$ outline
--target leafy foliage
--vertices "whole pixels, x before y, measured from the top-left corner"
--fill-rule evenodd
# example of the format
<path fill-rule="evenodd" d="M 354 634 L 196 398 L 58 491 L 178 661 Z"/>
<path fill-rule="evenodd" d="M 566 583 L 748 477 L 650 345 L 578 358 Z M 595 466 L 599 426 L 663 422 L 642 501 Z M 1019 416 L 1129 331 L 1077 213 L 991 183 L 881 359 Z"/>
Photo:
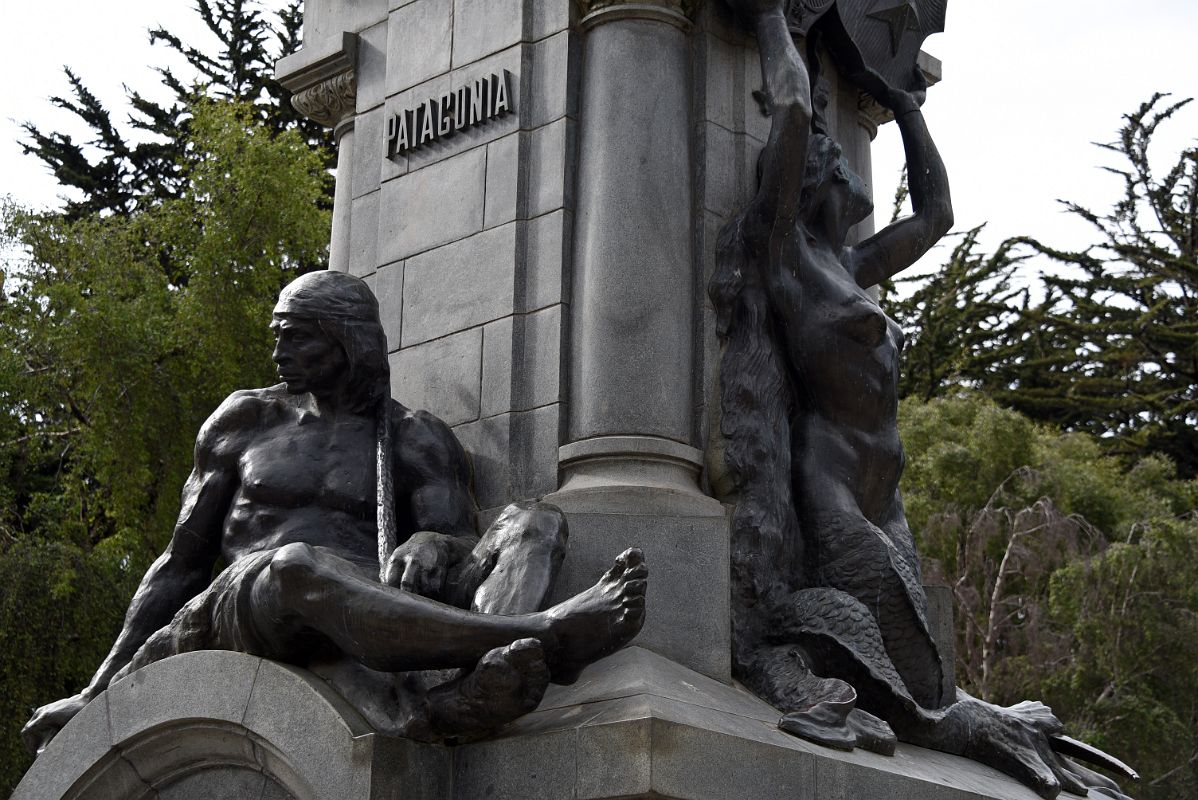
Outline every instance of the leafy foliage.
<path fill-rule="evenodd" d="M 1149 148 L 1154 132 L 1190 101 L 1162 105 L 1163 95 L 1156 95 L 1128 117 L 1117 142 L 1101 146 L 1125 160 L 1126 167 L 1111 170 L 1124 181 L 1124 197 L 1105 215 L 1071 202 L 1066 207 L 1095 227 L 1100 242 L 1080 252 L 1061 251 L 1029 238 L 1008 239 L 989 257 L 977 252 L 977 229 L 964 234 L 945 269 L 889 308 L 907 331 L 909 344 L 901 393 L 924 398 L 951 395 L 962 387 L 981 389 L 1002 404 L 1063 430 L 1091 432 L 1129 465 L 1148 454 L 1161 453 L 1175 462 L 1183 475 L 1198 475 L 1198 149 L 1187 149 L 1162 177 L 1150 163 Z M 1047 270 L 1044 257 L 1064 268 Z"/>
<path fill-rule="evenodd" d="M 193 155 L 186 146 L 192 106 L 201 99 L 218 99 L 248 104 L 256 121 L 275 132 L 297 129 L 312 147 L 328 147 L 331 143 L 329 131 L 302 116 L 290 105 L 290 93 L 273 78 L 274 60 L 299 48 L 302 25 L 301 0 L 289 0 L 272 20 L 254 0 L 196 0 L 195 9 L 219 45 L 213 55 L 182 41 L 178 36 L 160 27 L 149 32 L 150 43 L 161 44 L 184 57 L 199 79 L 193 83 L 178 76 L 168 67 L 155 68 L 174 98 L 167 106 L 153 101 L 137 90 L 127 90 L 132 110 L 128 133 L 115 124 L 109 111 L 70 67 L 64 68 L 71 95 L 51 97 L 51 103 L 75 115 L 93 135 L 82 144 L 66 133 L 44 130 L 28 121 L 22 126 L 29 137 L 22 149 L 45 162 L 61 185 L 77 190 L 83 198 L 67 200 L 66 215 L 75 220 L 92 213 L 121 213 L 180 196 L 186 189 L 187 162 Z"/>
<path fill-rule="evenodd" d="M 1028 698 L 1045 699 L 1076 733 L 1134 764 L 1147 777 L 1147 786 L 1132 793 L 1148 800 L 1192 795 L 1198 781 L 1198 607 L 1198 481 L 1180 481 L 1167 457 L 1148 456 L 1129 471 L 1087 434 L 1055 432 L 976 394 L 924 401 L 909 397 L 900 408 L 900 423 L 909 459 L 902 486 L 913 529 L 919 533 L 921 553 L 938 562 L 957 600 L 957 683 L 980 697 L 1007 705 Z"/>
<path fill-rule="evenodd" d="M 104 657 L 137 580 L 169 535 L 195 435 L 205 417 L 232 389 L 271 383 L 271 336 L 266 323 L 279 289 L 306 266 L 321 262 L 328 241 L 329 213 L 317 207 L 328 182 L 323 153 L 312 149 L 296 130 L 277 133 L 259 123 L 248 105 L 204 101 L 195 106 L 186 145 L 192 152 L 180 197 L 125 215 L 64 216 L 7 208 L 2 231 L 12 252 L 28 253 L 23 262 L 10 264 L 0 321 L 6 334 L 0 349 L 0 573 L 22 589 L 6 592 L 0 615 L 0 679 L 7 688 L 0 712 L 1 784 L 16 780 L 26 764 L 16 734 L 32 707 L 77 690 Z M 69 645 L 73 653 L 59 667 L 33 670 Z M 79 638 L 60 642 L 63 631 Z"/>

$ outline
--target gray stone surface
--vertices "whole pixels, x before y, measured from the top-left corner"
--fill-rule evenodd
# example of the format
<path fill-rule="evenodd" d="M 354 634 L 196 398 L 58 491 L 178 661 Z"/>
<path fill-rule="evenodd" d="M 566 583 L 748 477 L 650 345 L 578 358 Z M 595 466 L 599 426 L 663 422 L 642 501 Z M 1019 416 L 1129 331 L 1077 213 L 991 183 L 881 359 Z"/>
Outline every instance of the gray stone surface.
<path fill-rule="evenodd" d="M 18 785 L 11 800 L 58 800 L 96 763 L 110 753 L 112 742 L 109 721 L 107 694 L 102 694 L 84 708 L 63 731 L 52 740 L 43 754 L 37 759 Z"/>
<path fill-rule="evenodd" d="M 562 306 L 553 306 L 537 312 L 508 317 L 487 325 L 484 330 L 484 341 L 481 415 L 490 416 L 509 411 L 523 411 L 561 401 L 562 396 L 560 380 L 561 368 Z"/>
<path fill-rule="evenodd" d="M 519 183 L 520 146 L 522 139 L 527 139 L 526 134 L 512 133 L 488 144 L 486 169 L 484 227 L 489 228 L 515 220 L 517 216 L 517 206 Z"/>
<path fill-rule="evenodd" d="M 536 217 L 573 204 L 573 174 L 571 168 L 573 161 L 575 130 L 575 124 L 570 118 L 563 118 L 533 131 L 529 135 L 529 154 L 527 164 L 528 180 L 526 213 L 528 217 Z"/>
<path fill-rule="evenodd" d="M 372 289 L 379 301 L 381 319 L 390 352 L 399 349 L 401 341 L 402 311 L 402 298 L 404 275 L 404 262 L 396 262 L 381 266 L 374 274 Z"/>
<path fill-rule="evenodd" d="M 559 210 L 531 219 L 527 224 L 525 258 L 525 276 L 526 286 L 521 310 L 530 311 L 567 301 L 569 292 L 569 260 L 572 247 L 573 214 L 565 210 Z"/>
<path fill-rule="evenodd" d="M 168 659 L 138 671 L 113 685 L 106 692 L 113 743 L 121 743 L 153 727 L 178 718 L 182 711 L 191 717 L 240 724 L 257 675 L 260 660 L 225 651 L 201 651 L 179 659 Z M 196 691 L 193 675 L 197 672 L 221 676 L 220 683 L 209 687 L 207 691 Z"/>
<path fill-rule="evenodd" d="M 456 68 L 469 64 L 483 57 L 518 43 L 522 39 L 524 5 L 523 0 L 454 0 L 452 66 Z"/>
<path fill-rule="evenodd" d="M 435 765 L 448 769 L 441 757 L 416 744 L 400 740 L 381 740 L 345 702 L 311 673 L 239 653 L 202 650 L 151 664 L 110 688 L 66 726 L 18 786 L 13 800 L 181 800 L 261 798 L 311 800 L 376 800 L 397 795 L 377 791 L 394 777 L 383 775 L 398 764 Z M 425 800 L 417 791 L 403 796 Z"/>
<path fill-rule="evenodd" d="M 563 3 L 556 0 L 531 0 L 531 39 L 536 41 L 568 28 L 571 21 L 571 13 L 575 8 L 574 3 Z"/>
<path fill-rule="evenodd" d="M 283 779 L 287 786 L 307 785 L 316 797 L 370 797 L 370 752 L 373 743 L 372 730 L 350 706 L 309 672 L 271 663 L 270 668 L 261 670 L 245 709 L 243 725 L 268 743 L 286 743 L 286 749 L 256 748 L 266 771 Z"/>
<path fill-rule="evenodd" d="M 378 263 L 378 240 L 380 191 L 376 191 L 354 199 L 352 204 L 350 238 L 349 273 L 363 277 L 376 271 Z"/>
<path fill-rule="evenodd" d="M 452 20 L 453 0 L 416 0 L 391 12 L 386 72 L 386 93 L 390 95 L 412 87 L 448 70 L 450 66 L 452 36 L 453 32 Z"/>
<path fill-rule="evenodd" d="M 243 798 L 259 799 L 265 790 L 267 779 L 263 773 L 236 767 L 228 767 L 208 770 L 201 773 L 192 773 L 158 789 L 158 800 L 237 800 Z"/>
<path fill-rule="evenodd" d="M 417 148 L 409 152 L 409 167 L 414 170 L 460 154 L 467 150 L 479 147 L 514 132 L 520 128 L 524 99 L 523 94 L 525 66 L 522 46 L 512 46 L 466 66 L 456 69 L 412 90 L 413 99 L 418 102 L 445 91 L 451 91 L 464 84 L 472 84 L 475 80 L 485 76 L 502 74 L 505 69 L 511 72 L 510 97 L 515 113 L 511 113 L 455 133 L 450 137 Z"/>
<path fill-rule="evenodd" d="M 516 223 L 509 223 L 409 258 L 405 266 L 403 310 L 402 345 L 406 347 L 489 322 L 511 314 L 514 300 L 513 268 L 516 252 Z"/>
<path fill-rule="evenodd" d="M 690 506 L 689 513 L 654 513 L 651 502 L 665 492 L 634 488 L 604 490 L 600 495 L 607 511 L 587 510 L 587 498 L 565 490 L 545 498 L 561 506 L 569 518 L 571 535 L 569 555 L 558 580 L 555 597 L 561 599 L 590 585 L 620 551 L 634 546 L 642 549 L 651 574 L 645 626 L 636 642 L 695 671 L 722 680 L 731 680 L 728 563 L 728 522 L 719 504 L 705 506 L 683 497 L 680 506 Z"/>
<path fill-rule="evenodd" d="M 455 755 L 453 773 L 453 798 L 470 798 L 573 798 L 577 773 L 576 754 L 576 737 L 573 731 L 554 731 L 520 738 L 495 740 L 487 747 L 463 747 Z"/>
<path fill-rule="evenodd" d="M 344 179 L 336 181 L 335 188 L 329 252 L 329 269 L 348 272 L 351 246 L 350 228 L 352 196 L 352 177 L 355 134 L 352 121 L 338 131 L 337 144 L 337 173 Z M 350 175 L 349 180 L 343 178 Z"/>
<path fill-rule="evenodd" d="M 126 741 L 81 751 L 52 744 L 29 776 L 68 775 L 67 760 L 76 759 L 75 773 L 60 784 L 20 785 L 13 800 L 40 798 L 83 800 L 239 800 L 243 797 L 310 800 L 571 800 L 649 797 L 685 800 L 775 800 L 780 796 L 811 800 L 874 798 L 916 800 L 1036 800 L 1032 791 L 976 762 L 901 744 L 892 759 L 865 752 L 843 753 L 798 740 L 776 729 L 778 712 L 740 688 L 697 674 L 642 647 L 630 647 L 587 668 L 572 687 L 552 686 L 539 709 L 506 727 L 496 738 L 450 749 L 374 735 L 325 685 L 309 673 L 240 654 L 187 654 L 147 667 L 148 672 L 170 665 L 171 678 L 149 675 L 137 694 L 158 724 L 129 726 L 141 732 Z M 214 706 L 221 719 L 197 717 L 196 697 L 218 693 L 231 667 L 233 673 L 258 675 L 240 724 L 226 721 L 227 709 Z M 61 733 L 61 742 L 104 741 L 102 704 L 93 704 Z"/>
<path fill-rule="evenodd" d="M 331 35 L 338 35 L 343 31 L 358 32 L 386 19 L 388 8 L 388 0 L 355 0 L 347 3 L 310 2 L 305 5 L 304 14 L 304 42 L 306 46 L 315 39 L 319 39 Z M 393 1 L 391 7 L 401 4 Z"/>
<path fill-rule="evenodd" d="M 704 167 L 703 202 L 704 208 L 722 215 L 728 215 L 741 206 L 742 201 L 738 178 L 738 169 L 742 161 L 741 149 L 738 145 L 739 136 L 716 124 L 708 122 L 704 127 Z"/>
<path fill-rule="evenodd" d="M 743 87 L 738 90 L 737 69 L 741 57 L 740 50 L 718 36 L 707 34 L 701 38 L 704 61 L 705 114 L 707 119 L 729 131 L 736 130 L 742 97 L 745 93 Z"/>
<path fill-rule="evenodd" d="M 693 276 L 691 218 L 692 211 L 689 92 L 676 90 L 689 84 L 690 61 L 685 33 L 662 23 L 633 19 L 602 23 L 588 33 L 581 91 L 577 215 L 575 224 L 571 372 L 571 440 L 608 434 L 649 434 L 686 442 L 692 437 L 693 311 L 696 296 Z M 647 86 L 667 87 L 671 90 L 645 91 Z"/>
<path fill-rule="evenodd" d="M 525 125 L 530 128 L 540 127 L 564 116 L 577 116 L 578 82 L 581 65 L 581 43 L 576 33 L 564 30 L 535 44 L 531 49 L 531 95 L 527 101 L 527 108 L 522 109 Z"/>
<path fill-rule="evenodd" d="M 352 179 L 352 194 L 355 199 L 378 190 L 381 178 L 381 171 L 384 159 L 384 140 L 385 108 L 380 106 L 360 114 L 355 117 L 355 129 L 357 133 L 352 161 L 353 170 Z M 377 240 L 377 229 L 372 234 Z"/>
<path fill-rule="evenodd" d="M 428 167 L 408 173 L 383 184 L 379 228 L 381 258 L 384 263 L 403 259 L 426 250 L 464 238 L 482 229 L 485 186 L 486 148 L 476 148 Z"/>
<path fill-rule="evenodd" d="M 392 354 L 390 360 L 393 397 L 410 408 L 428 410 L 451 426 L 479 418 L 482 346 L 482 328 L 475 328 L 466 331 L 404 349 Z"/>
<path fill-rule="evenodd" d="M 358 83 L 356 106 L 359 114 L 383 104 L 386 82 L 387 48 L 389 26 L 385 16 L 382 21 L 360 32 L 359 36 L 357 69 Z"/>
<path fill-rule="evenodd" d="M 541 497 L 557 487 L 558 471 L 554 454 L 559 446 L 563 409 L 562 404 L 553 404 L 523 412 L 511 412 L 489 417 L 455 428 L 456 435 L 471 455 L 474 467 L 476 499 L 482 509 L 493 509 L 504 505 L 516 498 Z"/>

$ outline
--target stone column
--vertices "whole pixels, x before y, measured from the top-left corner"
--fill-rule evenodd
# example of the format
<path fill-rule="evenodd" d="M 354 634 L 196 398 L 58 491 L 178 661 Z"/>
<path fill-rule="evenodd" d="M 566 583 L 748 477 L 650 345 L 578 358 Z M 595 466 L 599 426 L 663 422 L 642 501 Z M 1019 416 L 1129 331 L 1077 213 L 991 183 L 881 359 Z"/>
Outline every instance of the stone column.
<path fill-rule="evenodd" d="M 592 1 L 582 4 L 583 55 L 580 86 L 575 228 L 573 246 L 567 437 L 558 454 L 563 477 L 560 490 L 546 498 L 568 513 L 571 550 L 558 586 L 561 596 L 580 590 L 609 565 L 613 555 L 630 546 L 641 547 L 653 573 L 646 624 L 636 643 L 690 669 L 723 681 L 730 681 L 728 531 L 724 507 L 698 488 L 702 452 L 695 447 L 696 301 L 700 290 L 695 257 L 695 151 L 690 8 L 680 0 Z"/>
<path fill-rule="evenodd" d="M 276 74 L 283 85 L 293 92 L 292 106 L 304 116 L 333 129 L 338 157 L 337 162 L 329 269 L 349 272 L 350 248 L 350 214 L 353 194 L 352 190 L 354 127 L 357 91 L 356 61 L 358 36 L 349 32 L 305 47 L 294 55 L 281 60 L 276 68 Z"/>
<path fill-rule="evenodd" d="M 696 477 L 702 454 L 693 447 L 694 302 L 692 197 L 691 88 L 688 4 L 679 0 L 589 0 L 579 27 L 585 34 L 581 90 L 570 363 L 570 414 L 567 443 L 560 451 L 564 490 L 650 484 L 698 494 Z"/>

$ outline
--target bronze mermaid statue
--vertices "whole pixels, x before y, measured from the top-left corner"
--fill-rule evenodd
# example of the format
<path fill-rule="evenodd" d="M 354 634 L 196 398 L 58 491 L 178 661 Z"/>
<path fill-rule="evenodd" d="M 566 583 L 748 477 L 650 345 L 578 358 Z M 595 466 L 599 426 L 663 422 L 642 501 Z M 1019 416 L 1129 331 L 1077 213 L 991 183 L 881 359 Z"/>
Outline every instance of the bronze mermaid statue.
<path fill-rule="evenodd" d="M 811 76 L 788 29 L 784 0 L 728 0 L 756 34 L 771 130 L 760 157 L 756 196 L 721 230 L 710 292 L 717 314 L 721 344 L 721 423 L 726 461 L 738 495 L 733 521 L 734 663 L 738 678 L 784 714 L 779 726 L 796 735 L 834 747 L 893 753 L 896 739 L 976 759 L 1014 776 L 1048 799 L 1063 790 L 1124 798 L 1115 782 L 1075 762 L 1071 756 L 1135 777 L 1121 762 L 1064 735 L 1062 723 L 1040 702 L 999 707 L 945 688 L 944 664 L 928 623 L 920 565 L 898 488 L 904 457 L 897 429 L 898 365 L 904 334 L 867 290 L 911 266 L 951 229 L 953 217 L 947 173 L 921 113 L 924 92 L 899 90 L 861 63 L 840 72 L 893 114 L 903 139 L 913 212 L 852 247 L 845 243 L 850 229 L 873 211 L 869 190 L 849 166 L 814 105 Z"/>

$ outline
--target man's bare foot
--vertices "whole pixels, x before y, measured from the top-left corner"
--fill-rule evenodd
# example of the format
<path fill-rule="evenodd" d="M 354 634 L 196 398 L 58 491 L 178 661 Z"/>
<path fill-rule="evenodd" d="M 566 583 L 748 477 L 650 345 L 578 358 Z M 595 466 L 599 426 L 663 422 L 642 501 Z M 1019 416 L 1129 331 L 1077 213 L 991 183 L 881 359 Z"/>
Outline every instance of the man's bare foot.
<path fill-rule="evenodd" d="M 491 650 L 479 662 L 475 668 L 457 679 L 433 688 L 428 694 L 430 726 L 434 734 L 443 737 L 468 737 L 485 733 L 501 726 L 535 709 L 542 698 L 549 682 L 549 672 L 541 643 L 535 639 L 520 639 L 505 647 Z"/>
<path fill-rule="evenodd" d="M 553 683 L 572 684 L 584 667 L 624 646 L 640 631 L 644 621 L 648 570 L 640 550 L 631 548 L 617 557 L 614 564 L 594 586 L 544 612 L 550 630 L 544 640 Z"/>

